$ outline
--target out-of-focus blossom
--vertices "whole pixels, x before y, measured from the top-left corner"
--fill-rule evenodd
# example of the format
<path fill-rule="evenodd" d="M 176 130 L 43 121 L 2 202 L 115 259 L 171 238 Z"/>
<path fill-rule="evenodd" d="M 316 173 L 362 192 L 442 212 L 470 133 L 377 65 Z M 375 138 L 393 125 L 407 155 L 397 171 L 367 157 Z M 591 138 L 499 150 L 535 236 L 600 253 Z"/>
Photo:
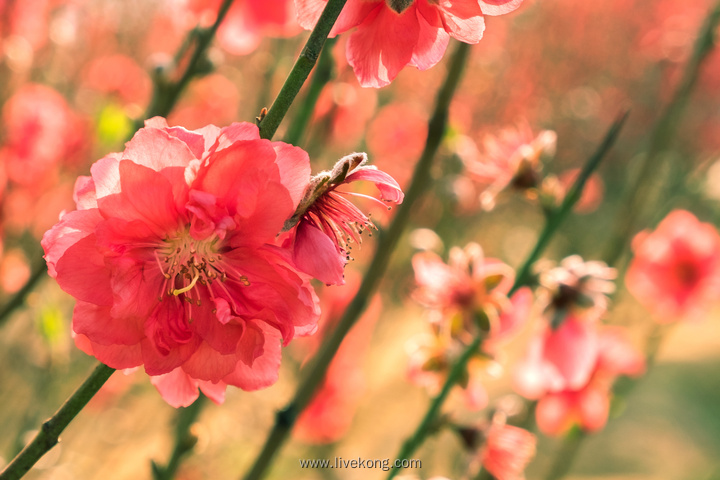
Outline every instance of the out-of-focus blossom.
<path fill-rule="evenodd" d="M 572 169 L 562 173 L 558 176 L 552 175 L 548 175 L 543 179 L 538 192 L 541 204 L 548 209 L 553 209 L 557 208 L 561 205 L 580 173 L 580 169 Z M 600 175 L 592 174 L 588 179 L 580 196 L 573 209 L 577 213 L 583 214 L 592 212 L 597 209 L 602 201 L 604 189 Z"/>
<path fill-rule="evenodd" d="M 628 339 L 626 331 L 619 327 L 605 327 L 600 330 L 598 337 L 598 353 L 591 377 L 585 384 L 578 388 L 571 388 L 549 393 L 538 400 L 536 411 L 536 417 L 539 430 L 548 435 L 561 435 L 575 425 L 587 432 L 596 432 L 605 426 L 609 414 L 612 384 L 619 375 L 635 377 L 643 374 L 645 370 L 645 359 Z"/>
<path fill-rule="evenodd" d="M 508 266 L 497 260 L 484 258 L 480 245 L 470 243 L 465 249 L 455 248 L 451 250 L 449 263 L 445 264 L 435 253 L 427 251 L 416 254 L 412 260 L 418 287 L 414 294 L 416 300 L 430 309 L 435 314 L 431 317 L 432 333 L 417 340 L 411 350 L 408 373 L 411 380 L 435 393 L 444 381 L 450 368 L 476 335 L 486 335 L 487 344 L 483 344 L 483 353 L 470 360 L 464 377 L 460 383 L 465 392 L 468 406 L 478 409 L 487 405 L 487 395 L 481 381 L 482 376 L 492 362 L 491 356 L 502 342 L 513 336 L 526 321 L 532 296 L 528 289 L 520 289 L 509 300 L 507 296 L 514 278 L 514 271 Z"/>
<path fill-rule="evenodd" d="M 347 42 L 347 57 L 361 85 L 365 87 L 381 87 L 389 84 L 407 64 L 422 70 L 428 69 L 440 61 L 447 47 L 450 37 L 466 43 L 474 44 L 480 42 L 485 28 L 484 15 L 498 15 L 510 12 L 521 4 L 523 0 L 462 0 L 453 2 L 446 0 L 437 1 L 423 0 L 348 0 L 329 35 L 333 36 L 357 27 Z M 313 28 L 328 0 L 295 0 L 298 12 L 298 20 L 301 26 L 309 30 Z"/>
<path fill-rule="evenodd" d="M 587 384 L 598 358 L 599 343 L 596 323 L 574 317 L 568 317 L 556 328 L 545 327 L 530 341 L 526 355 L 517 365 L 514 375 L 515 391 L 530 399 L 538 399 L 550 392 L 565 390 L 576 390 Z"/>
<path fill-rule="evenodd" d="M 329 144 L 346 150 L 354 148 L 365 134 L 367 122 L 375 112 L 377 101 L 377 94 L 375 90 L 363 89 L 356 85 L 348 82 L 332 82 L 324 88 L 318 100 L 316 108 L 313 114 L 313 124 L 317 126 L 314 133 L 320 137 L 317 141 L 325 145 Z"/>
<path fill-rule="evenodd" d="M 625 278 L 625 282 L 630 293 L 644 306 L 653 313 L 658 321 L 665 323 L 681 320 L 702 319 L 713 306 L 717 305 L 720 298 L 720 235 L 713 225 L 701 222 L 690 212 L 682 210 L 674 210 L 652 232 L 646 231 L 642 232 L 635 237 L 632 244 L 634 255 Z"/>
<path fill-rule="evenodd" d="M 293 0 L 236 0 L 230 8 L 217 33 L 218 41 L 222 47 L 230 53 L 236 55 L 245 55 L 254 51 L 264 36 L 277 37 L 287 37 L 297 34 L 301 30 L 297 23 Z M 190 0 L 189 7 L 194 11 L 207 18 L 211 18 L 217 13 L 222 1 L 218 0 Z"/>
<path fill-rule="evenodd" d="M 481 459 L 482 465 L 496 480 L 524 480 L 523 472 L 536 453 L 536 437 L 525 429 L 501 423 L 494 422 L 485 432 L 485 443 L 481 451 Z"/>
<path fill-rule="evenodd" d="M 0 288 L 7 293 L 15 293 L 23 287 L 29 278 L 31 274 L 27 259 L 21 250 L 14 249 L 4 252 L 0 251 Z"/>
<path fill-rule="evenodd" d="M 74 191 L 77 210 L 67 213 L 42 239 L 50 275 L 56 278 L 61 288 L 77 299 L 72 322 L 77 346 L 113 368 L 124 369 L 142 365 L 165 400 L 173 406 L 187 406 L 198 397 L 198 388 L 216 402 L 223 402 L 226 384 L 249 390 L 267 387 L 277 380 L 281 343 L 314 331 L 319 313 L 316 296 L 308 278 L 296 270 L 287 252 L 275 246 L 276 236 L 295 210 L 309 180 L 309 158 L 303 150 L 286 144 L 259 139 L 258 128 L 248 123 L 237 124 L 221 129 L 211 125 L 196 131 L 168 127 L 163 118 L 153 118 L 127 144 L 124 152 L 108 155 L 91 166 L 92 177 L 79 177 Z"/>
<path fill-rule="evenodd" d="M 292 246 L 294 263 L 304 272 L 328 284 L 344 284 L 343 275 L 344 267 L 349 258 L 349 242 L 360 243 L 362 232 L 367 228 L 374 228 L 374 225 L 366 215 L 345 197 L 350 196 L 360 196 L 382 203 L 374 197 L 338 190 L 339 186 L 361 180 L 372 181 L 379 190 L 381 200 L 385 202 L 401 203 L 405 196 L 396 181 L 389 175 L 373 166 L 367 165 L 367 155 L 356 152 L 339 160 L 331 171 L 323 172 L 313 177 L 294 216 L 286 222 L 286 228 L 296 225 L 295 233 L 287 239 L 286 246 Z"/>
<path fill-rule="evenodd" d="M 77 154 L 84 140 L 84 123 L 70 108 L 62 96 L 50 88 L 35 84 L 26 84 L 9 99 L 3 108 L 3 121 L 5 129 L 5 142 L 0 149 L 0 164 L 4 164 L 9 180 L 27 187 L 43 188 L 56 179 L 57 172 L 61 162 L 67 165 L 77 162 Z"/>
<path fill-rule="evenodd" d="M 168 119 L 171 124 L 184 125 L 190 128 L 198 128 L 211 122 L 228 123 L 237 117 L 240 100 L 240 95 L 234 83 L 224 76 L 219 74 L 211 74 L 194 82 L 189 86 L 188 91 Z"/>
<path fill-rule="evenodd" d="M 545 270 L 540 274 L 539 283 L 543 287 L 542 302 L 546 305 L 545 310 L 552 318 L 552 322 L 555 326 L 565 318 L 569 313 L 582 314 L 598 317 L 608 309 L 608 296 L 614 292 L 617 273 L 615 269 L 600 261 L 585 261 L 578 255 L 572 255 L 562 260 L 559 266 Z"/>
<path fill-rule="evenodd" d="M 555 155 L 556 137 L 555 132 L 547 130 L 540 132 L 536 137 L 526 122 L 521 122 L 515 127 L 508 127 L 496 135 L 486 135 L 483 141 L 484 152 L 478 155 L 469 155 L 461 157 L 471 180 L 478 185 L 480 202 L 483 209 L 489 210 L 494 208 L 497 196 L 504 190 L 509 187 L 525 192 L 535 188 L 540 184 L 543 158 Z"/>
<path fill-rule="evenodd" d="M 345 338 L 330 364 L 322 386 L 318 390 L 313 399 L 298 418 L 293 433 L 307 443 L 322 444 L 336 441 L 344 436 L 350 427 L 359 401 L 365 389 L 365 376 L 363 370 L 363 362 L 380 309 L 379 297 L 377 297 Z M 360 282 L 359 276 L 354 275 L 349 277 L 348 284 L 341 288 L 324 288 L 321 293 L 321 304 L 323 315 L 320 321 L 320 332 L 307 339 L 303 339 L 303 343 L 311 342 L 313 346 L 308 356 L 313 355 L 333 331 L 358 289 Z"/>
<path fill-rule="evenodd" d="M 423 150 L 428 128 L 426 115 L 409 104 L 393 103 L 382 108 L 371 122 L 367 134 L 366 140 L 369 152 L 377 159 L 377 165 L 395 178 L 402 187 L 407 186 L 413 172 L 415 164 L 418 160 Z"/>
<path fill-rule="evenodd" d="M 87 68 L 84 78 L 86 87 L 105 93 L 117 95 L 122 102 L 143 105 L 148 103 L 152 87 L 150 79 L 146 72 L 130 57 L 120 54 L 115 54 L 94 59 Z"/>

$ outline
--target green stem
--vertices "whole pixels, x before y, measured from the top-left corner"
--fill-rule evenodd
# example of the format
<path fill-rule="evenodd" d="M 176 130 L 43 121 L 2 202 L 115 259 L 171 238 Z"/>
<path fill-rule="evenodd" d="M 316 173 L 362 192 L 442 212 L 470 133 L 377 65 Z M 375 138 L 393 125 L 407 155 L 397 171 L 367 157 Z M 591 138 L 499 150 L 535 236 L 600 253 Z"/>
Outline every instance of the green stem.
<path fill-rule="evenodd" d="M 196 39 L 196 46 L 185 70 L 179 81 L 172 83 L 165 83 L 163 77 L 156 80 L 155 91 L 152 100 L 143 118 L 151 118 L 155 116 L 166 117 L 175 105 L 179 97 L 189 83 L 194 77 L 202 72 L 201 62 L 205 60 L 206 52 L 211 43 L 214 36 L 232 4 L 234 0 L 224 0 L 219 9 L 215 22 L 207 29 L 196 29 L 189 34 Z M 187 50 L 189 41 L 180 48 L 183 52 Z M 143 125 L 137 125 L 138 129 Z"/>
<path fill-rule="evenodd" d="M 513 286 L 510 292 L 512 294 L 530 281 L 530 269 L 556 232 L 564 219 L 578 200 L 586 182 L 615 141 L 627 117 L 625 112 L 619 119 L 614 122 L 597 150 L 586 163 L 558 210 L 548 219 L 535 247 L 522 266 Z M 425 416 L 415 431 L 404 444 L 400 452 L 396 458 L 401 459 L 413 454 L 427 436 L 444 401 L 448 392 L 457 381 L 457 375 L 465 370 L 468 362 L 479 346 L 482 339 L 478 337 L 469 345 L 456 362 L 442 387 L 440 395 L 434 398 Z M 393 469 L 387 479 L 392 479 L 398 472 Z"/>
<path fill-rule="evenodd" d="M 627 187 L 624 199 L 621 204 L 625 214 L 618 217 L 618 221 L 614 226 L 607 249 L 603 257 L 610 266 L 616 264 L 624 253 L 637 222 L 645 215 L 647 206 L 656 204 L 652 200 L 654 184 L 652 178 L 660 171 L 663 164 L 663 153 L 667 151 L 675 137 L 682 117 L 698 79 L 701 67 L 715 46 L 717 28 L 720 23 L 720 2 L 718 2 L 708 15 L 700 31 L 694 47 L 692 56 L 685 68 L 681 82 L 652 131 L 647 152 L 640 161 L 639 173 Z"/>
<path fill-rule="evenodd" d="M 431 182 L 430 169 L 445 132 L 450 102 L 458 86 L 469 52 L 469 45 L 460 42 L 452 58 L 446 80 L 438 94 L 434 113 L 429 123 L 426 145 L 414 172 L 409 189 L 392 222 L 386 232 L 380 236 L 374 257 L 356 294 L 330 337 L 324 341 L 322 347 L 305 370 L 305 376 L 293 399 L 284 409 L 278 412 L 275 423 L 262 450 L 253 465 L 244 478 L 248 480 L 259 480 L 264 474 L 278 450 L 289 434 L 298 416 L 311 400 L 323 380 L 330 363 L 345 336 L 360 316 L 376 291 L 388 265 L 390 257 L 409 221 L 414 206 Z"/>
<path fill-rule="evenodd" d="M 42 456 L 58 443 L 59 436 L 62 432 L 100 389 L 115 370 L 103 364 L 98 364 L 93 372 L 56 413 L 50 419 L 46 421 L 30 443 L 15 457 L 0 474 L 0 480 L 16 480 L 25 475 Z"/>
<path fill-rule="evenodd" d="M 414 433 L 403 444 L 398 454 L 395 458 L 399 460 L 406 459 L 416 451 L 424 441 L 430 432 L 434 430 L 435 423 L 441 408 L 448 395 L 456 383 L 460 381 L 469 361 L 478 350 L 482 342 L 483 336 L 477 336 L 469 346 L 463 352 L 448 374 L 447 378 L 440 392 L 432 401 L 429 408 Z M 394 466 L 387 476 L 387 480 L 391 480 L 399 473 L 401 469 Z"/>
<path fill-rule="evenodd" d="M 177 413 L 177 422 L 175 430 L 175 444 L 170 459 L 165 467 L 158 466 L 155 462 L 151 462 L 153 477 L 154 480 L 171 480 L 174 478 L 181 461 L 185 456 L 191 452 L 197 441 L 197 437 L 190 432 L 191 428 L 196 421 L 206 402 L 206 398 L 201 394 L 196 401 L 186 408 L 181 408 Z"/>
<path fill-rule="evenodd" d="M 545 480 L 560 480 L 570 471 L 576 456 L 580 449 L 586 434 L 579 429 L 573 429 L 563 439 L 562 444 L 545 478 Z"/>
<path fill-rule="evenodd" d="M 515 283 L 510 293 L 514 293 L 517 289 L 529 283 L 531 276 L 531 269 L 551 240 L 559 227 L 579 199 L 585 185 L 587 181 L 616 140 L 628 116 L 628 112 L 625 112 L 614 122 L 596 151 L 585 164 L 580 174 L 567 194 L 558 210 L 548 217 L 546 224 L 529 256 L 518 272 Z"/>
<path fill-rule="evenodd" d="M 329 0 L 326 5 L 318 21 L 280 91 L 268 112 L 259 124 L 260 136 L 264 139 L 272 139 L 276 131 L 305 81 L 314 67 L 329 33 L 338 17 L 347 0 Z"/>
<path fill-rule="evenodd" d="M 300 106 L 300 109 L 293 120 L 283 141 L 293 145 L 299 145 L 302 139 L 319 97 L 326 84 L 331 80 L 333 71 L 334 63 L 332 55 L 332 48 L 338 39 L 332 38 L 326 40 L 326 45 L 321 52 L 316 69 L 310 84 L 306 97 Z"/>
<path fill-rule="evenodd" d="M 33 268 L 32 272 L 30 277 L 20 290 L 15 293 L 8 302 L 4 305 L 0 311 L 0 325 L 4 324 L 4 323 L 16 309 L 23 305 L 27 297 L 34 289 L 41 279 L 44 278 L 47 271 L 46 263 L 41 258 Z"/>

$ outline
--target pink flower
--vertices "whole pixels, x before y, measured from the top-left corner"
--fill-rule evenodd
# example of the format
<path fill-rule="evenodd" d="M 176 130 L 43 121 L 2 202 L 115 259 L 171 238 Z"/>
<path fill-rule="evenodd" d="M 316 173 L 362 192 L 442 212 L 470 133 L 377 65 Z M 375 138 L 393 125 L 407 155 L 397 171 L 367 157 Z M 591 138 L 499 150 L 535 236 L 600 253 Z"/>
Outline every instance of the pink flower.
<path fill-rule="evenodd" d="M 168 127 L 162 118 L 153 118 L 127 144 L 124 152 L 105 156 L 91 167 L 91 177 L 79 177 L 75 190 L 76 210 L 64 215 L 58 224 L 45 234 L 42 243 L 51 276 L 56 278 L 61 288 L 77 299 L 72 323 L 77 346 L 113 368 L 124 369 L 142 365 L 165 400 L 173 406 L 187 406 L 197 398 L 199 388 L 216 402 L 222 402 L 226 384 L 254 391 L 277 381 L 281 342 L 286 344 L 295 336 L 313 332 L 319 312 L 316 296 L 306 276 L 296 271 L 290 259 L 290 253 L 274 245 L 276 235 L 297 207 L 309 178 L 308 154 L 294 146 L 260 139 L 256 126 L 244 122 L 221 129 L 211 125 L 196 131 Z"/>
<path fill-rule="evenodd" d="M 720 297 L 720 236 L 713 225 L 700 222 L 692 213 L 682 210 L 675 210 L 668 215 L 653 232 L 642 232 L 635 237 L 632 244 L 634 257 L 628 269 L 625 280 L 627 287 L 631 294 L 663 323 L 686 319 L 702 319 L 711 307 L 717 304 Z"/>
<path fill-rule="evenodd" d="M 418 287 L 414 294 L 415 300 L 431 309 L 432 334 L 421 337 L 412 348 L 408 371 L 408 376 L 413 383 L 423 386 L 435 394 L 444 382 L 450 368 L 476 335 L 486 335 L 482 345 L 483 354 L 471 359 L 460 385 L 464 390 L 467 403 L 470 408 L 479 409 L 487 405 L 488 396 L 480 378 L 492 364 L 488 359 L 493 356 L 501 344 L 516 334 L 528 318 L 532 295 L 528 288 L 519 289 L 509 300 L 507 295 L 512 285 L 514 274 L 512 268 L 497 260 L 484 258 L 480 245 L 472 243 L 463 249 L 453 248 L 450 253 L 450 260 L 447 265 L 434 253 L 427 251 L 416 254 L 412 260 Z"/>
<path fill-rule="evenodd" d="M 321 173 L 313 177 L 294 216 L 285 224 L 287 229 L 297 224 L 295 231 L 285 243 L 285 246 L 292 246 L 294 262 L 300 270 L 328 284 L 344 284 L 343 275 L 344 267 L 349 257 L 349 242 L 360 243 L 361 235 L 366 228 L 374 228 L 374 225 L 366 215 L 345 197 L 350 196 L 360 196 L 383 204 L 373 197 L 337 190 L 339 186 L 361 180 L 372 181 L 380 192 L 381 201 L 401 203 L 405 195 L 392 177 L 373 166 L 366 165 L 367 155 L 360 153 L 355 153 L 339 160 L 331 171 Z"/>
<path fill-rule="evenodd" d="M 607 421 L 610 407 L 611 388 L 614 381 L 619 375 L 640 376 L 645 371 L 645 360 L 641 353 L 637 351 L 628 338 L 625 330 L 619 327 L 603 327 L 597 335 L 596 355 L 589 374 L 585 381 L 572 384 L 567 382 L 559 388 L 549 389 L 539 398 L 536 411 L 536 418 L 540 431 L 548 435 L 562 435 L 574 425 L 579 425 L 585 432 L 594 432 L 603 428 Z"/>
<path fill-rule="evenodd" d="M 537 399 L 551 392 L 566 390 L 577 390 L 588 382 L 598 358 L 598 337 L 595 322 L 584 321 L 574 317 L 567 317 L 557 329 L 547 327 L 531 340 L 525 358 L 518 363 L 514 376 L 515 389 L 522 395 L 530 399 Z"/>
<path fill-rule="evenodd" d="M 425 71 L 440 61 L 451 37 L 466 43 L 474 44 L 480 42 L 484 29 L 484 15 L 498 15 L 510 12 L 521 4 L 523 0 L 461 0 L 457 1 L 443 0 L 348 0 L 329 36 L 334 36 L 357 27 L 350 37 L 347 46 L 347 57 L 361 85 L 365 87 L 381 87 L 389 84 L 407 64 Z M 308 30 L 313 28 L 328 0 L 296 0 L 299 24 Z"/>
<path fill-rule="evenodd" d="M 533 434 L 521 428 L 505 424 L 493 423 L 486 433 L 485 445 L 482 450 L 481 459 L 483 467 L 498 480 L 520 480 L 524 478 L 523 471 L 535 455 L 537 441 Z"/>
<path fill-rule="evenodd" d="M 0 164 L 4 165 L 7 172 L 8 179 L 27 187 L 34 187 L 40 190 L 56 182 L 58 170 L 61 162 L 68 163 L 74 157 L 78 157 L 77 153 L 84 138 L 84 125 L 80 118 L 74 113 L 60 94 L 45 86 L 37 84 L 26 84 L 11 97 L 3 107 L 3 121 L 6 141 L 0 150 Z"/>
<path fill-rule="evenodd" d="M 534 135 L 528 123 L 524 121 L 513 127 L 506 128 L 495 135 L 486 135 L 483 141 L 484 153 L 471 150 L 462 157 L 469 177 L 477 185 L 480 192 L 479 200 L 483 209 L 490 210 L 495 206 L 497 196 L 509 186 L 522 191 L 535 188 L 539 185 L 543 158 L 554 156 L 557 137 L 555 132 L 546 130 Z"/>

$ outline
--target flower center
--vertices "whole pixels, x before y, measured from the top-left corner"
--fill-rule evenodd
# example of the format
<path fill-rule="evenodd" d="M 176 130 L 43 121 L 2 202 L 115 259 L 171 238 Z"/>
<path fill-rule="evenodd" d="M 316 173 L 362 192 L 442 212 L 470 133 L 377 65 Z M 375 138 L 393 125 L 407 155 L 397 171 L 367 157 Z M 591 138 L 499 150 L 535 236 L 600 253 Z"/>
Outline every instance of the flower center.
<path fill-rule="evenodd" d="M 397 13 L 401 14 L 414 3 L 415 0 L 386 0 L 388 7 Z"/>
<path fill-rule="evenodd" d="M 187 231 L 179 234 L 175 237 L 165 240 L 164 245 L 155 251 L 155 256 L 159 267 L 165 278 L 159 298 L 161 302 L 164 295 L 182 296 L 191 304 L 201 305 L 200 295 L 194 289 L 198 284 L 207 287 L 211 298 L 215 299 L 211 286 L 216 281 L 224 283 L 230 278 L 245 286 L 250 285 L 247 277 L 238 274 L 223 261 L 223 255 L 218 252 L 222 242 L 217 235 L 201 240 L 196 240 Z M 223 286 L 220 290 L 227 290 Z"/>

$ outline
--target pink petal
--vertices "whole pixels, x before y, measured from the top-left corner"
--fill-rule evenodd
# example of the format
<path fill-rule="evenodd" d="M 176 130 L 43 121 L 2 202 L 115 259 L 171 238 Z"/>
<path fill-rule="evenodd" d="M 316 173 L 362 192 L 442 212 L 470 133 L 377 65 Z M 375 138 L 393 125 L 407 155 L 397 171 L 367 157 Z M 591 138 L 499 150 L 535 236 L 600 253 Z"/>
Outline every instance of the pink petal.
<path fill-rule="evenodd" d="M 215 382 L 219 382 L 227 375 L 233 372 L 238 361 L 234 351 L 231 355 L 223 355 L 203 341 L 198 348 L 190 358 L 183 363 L 182 370 L 192 377 L 197 379 Z"/>
<path fill-rule="evenodd" d="M 121 189 L 120 185 L 119 162 L 122 157 L 122 153 L 111 153 L 94 163 L 91 167 L 91 174 L 95 187 L 97 199 L 113 194 L 120 193 Z"/>
<path fill-rule="evenodd" d="M 609 394 L 601 388 L 590 386 L 579 393 L 579 402 L 578 409 L 582 428 L 588 432 L 595 432 L 601 430 L 607 422 L 610 407 Z"/>
<path fill-rule="evenodd" d="M 326 284 L 344 285 L 344 267 L 346 263 L 344 256 L 339 252 L 334 242 L 319 229 L 305 221 L 301 221 L 296 228 L 293 258 L 295 265 L 302 271 Z"/>
<path fill-rule="evenodd" d="M 243 141 L 260 140 L 259 130 L 256 125 L 246 122 L 234 123 L 221 129 L 219 134 L 217 135 L 216 142 L 209 150 L 211 152 L 219 151 L 230 146 L 236 142 Z"/>
<path fill-rule="evenodd" d="M 93 232 L 96 226 L 102 219 L 98 209 L 91 209 L 89 210 L 79 210 L 70 212 L 64 215 L 59 223 L 54 226 L 44 234 L 41 244 L 45 252 L 44 257 L 48 265 L 49 274 L 53 277 L 57 276 L 56 265 L 60 258 L 64 255 L 68 248 L 72 246 L 80 240 Z"/>
<path fill-rule="evenodd" d="M 162 375 L 150 376 L 151 382 L 156 388 L 166 402 L 176 408 L 189 406 L 199 397 L 198 386 L 198 382 L 187 374 L 180 368 L 176 368 L 170 372 Z"/>
<path fill-rule="evenodd" d="M 246 55 L 254 51 L 259 44 L 262 37 L 258 22 L 253 19 L 248 18 L 245 2 L 237 2 L 230 9 L 225 20 L 219 28 L 217 33 L 218 39 L 223 48 L 233 55 Z"/>
<path fill-rule="evenodd" d="M 78 210 L 92 209 L 97 208 L 97 201 L 94 182 L 90 176 L 79 176 L 76 181 L 73 194 L 73 199 L 75 202 Z"/>
<path fill-rule="evenodd" d="M 363 180 L 374 182 L 376 187 L 380 190 L 382 200 L 398 203 L 402 203 L 405 196 L 396 180 L 386 173 L 373 166 L 363 166 L 345 178 L 345 183 L 349 183 L 354 181 Z"/>
<path fill-rule="evenodd" d="M 442 0 L 437 7 L 442 11 L 441 15 L 445 29 L 452 37 L 460 41 L 471 44 L 476 44 L 481 40 L 485 27 L 485 23 L 483 17 L 483 11 L 477 1 L 460 1 Z"/>
<path fill-rule="evenodd" d="M 309 155 L 303 149 L 281 142 L 273 142 L 273 147 L 277 154 L 276 163 L 279 168 L 282 183 L 289 191 L 293 204 L 294 209 L 297 207 L 309 183 L 311 173 Z"/>
<path fill-rule="evenodd" d="M 598 336 L 594 325 L 569 316 L 558 329 L 550 332 L 546 338 L 544 350 L 546 359 L 554 365 L 565 379 L 567 389 L 578 390 L 586 385 L 595 366 L 598 355 Z"/>
<path fill-rule="evenodd" d="M 349 30 L 363 22 L 376 8 L 382 8 L 383 1 L 363 0 L 348 0 L 342 10 L 329 35 L 331 37 Z M 295 0 L 296 7 L 298 15 L 298 23 L 307 30 L 313 29 L 327 3 L 327 0 Z"/>
<path fill-rule="evenodd" d="M 415 6 L 412 6 L 399 15 L 385 5 L 377 10 L 378 14 L 368 16 L 365 20 L 350 37 L 347 44 L 347 58 L 362 86 L 378 88 L 387 85 L 395 78 L 402 68 L 412 60 L 413 51 L 418 41 L 419 27 Z"/>
<path fill-rule="evenodd" d="M 225 383 L 234 385 L 244 390 L 249 391 L 256 390 L 270 386 L 277 381 L 281 357 L 281 346 L 280 335 L 278 331 L 272 328 L 259 324 L 264 338 L 264 343 L 262 349 L 262 353 L 259 357 L 255 358 L 251 366 L 243 362 L 238 362 L 235 371 L 224 379 Z"/>
<path fill-rule="evenodd" d="M 122 156 L 123 160 L 130 160 L 135 163 L 160 172 L 163 168 L 175 166 L 185 167 L 196 157 L 185 142 L 171 135 L 166 131 L 153 128 L 144 128 L 139 130 L 127 144 Z"/>
<path fill-rule="evenodd" d="M 94 356 L 96 359 L 112 368 L 119 369 L 133 368 L 141 365 L 143 361 L 141 353 L 141 349 L 139 345 L 102 345 L 93 342 L 84 335 L 76 334 L 74 338 L 76 345 L 81 350 L 89 355 Z"/>
<path fill-rule="evenodd" d="M 155 171 L 127 160 L 122 160 L 119 166 L 122 190 L 119 194 L 107 196 L 99 199 L 100 210 L 105 218 L 119 218 L 129 222 L 138 220 L 143 222 L 160 238 L 164 238 L 168 232 L 173 232 L 178 228 L 179 215 L 176 209 L 171 185 L 163 175 Z"/>
<path fill-rule="evenodd" d="M 478 0 L 484 14 L 493 16 L 505 14 L 513 11 L 519 7 L 522 4 L 523 0 Z"/>
<path fill-rule="evenodd" d="M 134 319 L 116 319 L 110 316 L 110 307 L 90 304 L 79 300 L 74 309 L 72 326 L 74 332 L 85 336 L 94 343 L 104 345 L 134 345 L 139 343 L 145 336 L 141 325 Z"/>
<path fill-rule="evenodd" d="M 437 64 L 442 58 L 448 45 L 450 37 L 443 27 L 437 8 L 427 6 L 423 1 L 417 2 L 417 13 L 419 28 L 419 32 L 418 41 L 413 51 L 413 55 L 410 64 L 415 66 L 421 70 L 425 70 Z"/>
<path fill-rule="evenodd" d="M 113 300 L 109 272 L 104 265 L 104 257 L 97 251 L 95 234 L 83 238 L 68 248 L 56 264 L 57 282 L 63 290 L 79 300 L 97 305 L 112 305 Z"/>
<path fill-rule="evenodd" d="M 225 397 L 225 393 L 227 385 L 223 382 L 213 382 L 198 380 L 198 384 L 201 391 L 210 399 L 215 403 L 219 405 L 224 403 Z"/>
<path fill-rule="evenodd" d="M 572 395 L 567 393 L 555 393 L 546 396 L 539 400 L 536 409 L 536 420 L 539 430 L 547 435 L 554 436 L 561 435 L 573 424 L 575 407 Z"/>

